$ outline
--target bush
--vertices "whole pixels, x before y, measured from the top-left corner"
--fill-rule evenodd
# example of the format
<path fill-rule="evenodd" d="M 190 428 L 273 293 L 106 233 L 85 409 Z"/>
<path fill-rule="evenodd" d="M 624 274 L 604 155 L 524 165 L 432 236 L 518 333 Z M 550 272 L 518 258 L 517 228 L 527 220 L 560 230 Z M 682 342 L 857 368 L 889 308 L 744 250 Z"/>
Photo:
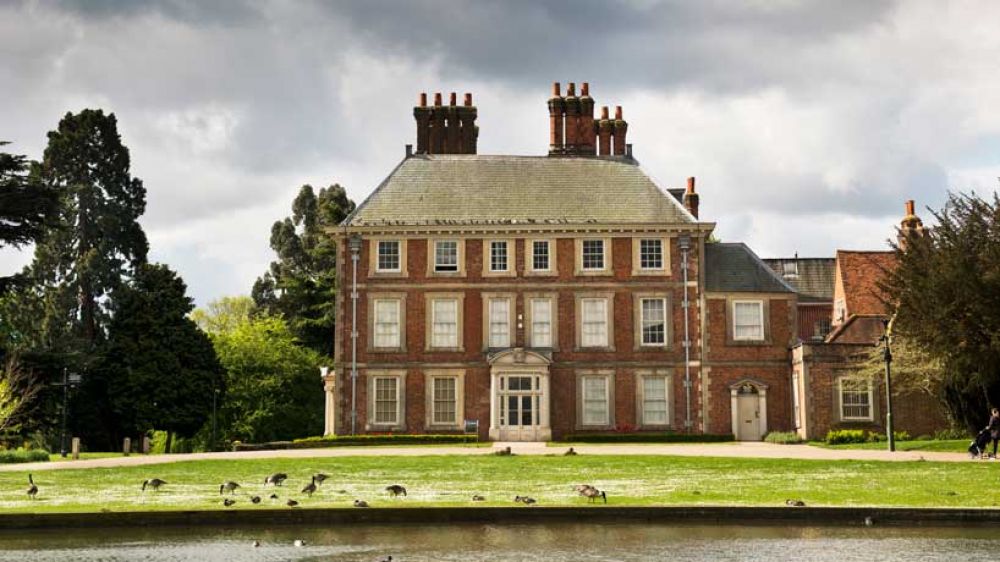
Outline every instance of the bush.
<path fill-rule="evenodd" d="M 343 436 L 311 437 L 299 439 L 292 441 L 280 441 L 261 443 L 247 443 L 233 442 L 234 451 L 255 450 L 302 449 L 327 447 L 348 446 L 389 445 L 412 444 L 439 444 L 472 443 L 477 441 L 477 435 L 455 434 L 387 434 L 385 435 L 365 435 Z"/>
<path fill-rule="evenodd" d="M 886 435 L 881 433 L 869 432 L 868 437 L 868 442 L 883 442 L 887 441 Z M 896 432 L 893 432 L 895 437 L 895 441 L 906 441 L 911 440 L 910 435 L 905 431 L 900 431 Z"/>
<path fill-rule="evenodd" d="M 692 443 L 723 442 L 734 441 L 734 436 L 730 434 L 717 435 L 713 434 L 692 434 L 667 432 L 665 433 L 632 433 L 628 434 L 618 433 L 585 433 L 565 435 L 561 442 L 604 443 Z"/>
<path fill-rule="evenodd" d="M 769 443 L 782 444 L 799 444 L 803 442 L 803 439 L 795 432 L 770 432 L 765 436 L 764 441 Z"/>
<path fill-rule="evenodd" d="M 18 449 L 14 450 L 0 450 L 0 464 L 24 463 L 31 462 L 45 462 L 49 461 L 50 455 L 48 451 L 40 449 Z"/>
<path fill-rule="evenodd" d="M 969 439 L 970 435 L 966 430 L 957 428 L 950 428 L 935 432 L 934 437 L 935 440 L 948 440 Z"/>
<path fill-rule="evenodd" d="M 829 430 L 824 440 L 826 444 L 831 445 L 855 443 L 863 443 L 868 442 L 867 431 L 858 429 L 842 429 L 838 430 Z"/>

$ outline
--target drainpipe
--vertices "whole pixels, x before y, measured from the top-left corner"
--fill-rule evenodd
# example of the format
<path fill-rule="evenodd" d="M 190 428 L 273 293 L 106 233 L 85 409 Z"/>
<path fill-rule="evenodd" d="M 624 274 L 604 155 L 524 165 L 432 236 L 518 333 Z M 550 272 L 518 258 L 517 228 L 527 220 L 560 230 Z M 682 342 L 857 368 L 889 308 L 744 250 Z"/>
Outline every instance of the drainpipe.
<path fill-rule="evenodd" d="M 685 429 L 690 432 L 693 425 L 691 411 L 691 390 L 692 386 L 690 364 L 690 350 L 691 344 L 689 334 L 689 310 L 690 304 L 688 286 L 688 277 L 689 263 L 688 259 L 691 242 L 690 235 L 684 235 L 679 238 L 679 247 L 681 251 L 682 259 L 681 265 L 683 281 L 683 296 L 682 307 L 684 311 L 684 338 L 683 343 L 685 358 L 685 375 L 684 382 L 686 406 L 685 417 Z"/>
<path fill-rule="evenodd" d="M 351 413 L 351 434 L 356 436 L 356 430 L 357 410 L 356 406 L 357 388 L 357 340 L 358 336 L 357 323 L 357 305 L 358 297 L 357 272 L 361 242 L 361 237 L 356 234 L 350 238 L 350 245 L 352 265 L 352 291 L 351 295 L 352 305 L 351 357 L 351 389 L 352 395 L 351 404 L 352 408 Z"/>

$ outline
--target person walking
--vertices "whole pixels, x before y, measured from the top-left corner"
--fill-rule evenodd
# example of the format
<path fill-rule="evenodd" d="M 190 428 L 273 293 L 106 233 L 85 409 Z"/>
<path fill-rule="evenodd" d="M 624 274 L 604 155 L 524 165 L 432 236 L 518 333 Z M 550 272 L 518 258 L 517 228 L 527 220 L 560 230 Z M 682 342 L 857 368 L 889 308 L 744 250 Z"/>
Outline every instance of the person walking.
<path fill-rule="evenodd" d="M 998 445 L 998 441 L 1000 441 L 1000 410 L 997 408 L 992 408 L 990 418 L 986 429 L 990 431 L 990 435 L 992 443 L 992 453 L 989 457 L 996 459 Z"/>

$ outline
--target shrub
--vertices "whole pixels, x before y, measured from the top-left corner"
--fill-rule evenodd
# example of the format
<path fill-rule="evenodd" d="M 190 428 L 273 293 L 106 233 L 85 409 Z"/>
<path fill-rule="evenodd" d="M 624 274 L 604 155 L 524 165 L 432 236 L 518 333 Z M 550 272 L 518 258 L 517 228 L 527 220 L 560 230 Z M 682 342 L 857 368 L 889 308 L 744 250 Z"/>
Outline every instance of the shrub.
<path fill-rule="evenodd" d="M 885 434 L 873 432 L 868 432 L 868 442 L 884 442 L 888 440 Z M 906 441 L 911 439 L 910 435 L 905 431 L 900 431 L 896 432 L 893 432 L 895 437 L 895 441 Z"/>
<path fill-rule="evenodd" d="M 949 440 L 968 439 L 971 437 L 966 430 L 957 428 L 950 428 L 937 431 L 934 435 L 934 440 Z"/>
<path fill-rule="evenodd" d="M 867 435 L 865 430 L 855 429 L 841 429 L 837 430 L 829 430 L 824 440 L 826 444 L 831 445 L 855 443 L 863 443 L 868 441 Z"/>
<path fill-rule="evenodd" d="M 49 461 L 50 455 L 48 451 L 40 449 L 33 449 L 29 450 L 23 449 L 17 449 L 15 450 L 0 450 L 0 464 L 24 463 L 31 462 L 45 462 Z"/>
<path fill-rule="evenodd" d="M 477 441 L 477 435 L 455 434 L 389 434 L 379 435 L 365 434 L 367 435 L 312 437 L 298 439 L 291 441 L 280 441 L 261 443 L 241 443 L 237 441 L 233 443 L 233 450 L 269 450 L 319 448 L 326 447 L 413 444 L 436 444 L 473 443 Z"/>
<path fill-rule="evenodd" d="M 765 437 L 764 441 L 769 443 L 782 444 L 798 444 L 803 442 L 803 439 L 795 432 L 770 432 Z"/>
<path fill-rule="evenodd" d="M 617 433 L 585 433 L 564 435 L 562 442 L 616 443 L 691 443 L 714 442 L 726 442 L 734 440 L 734 436 L 730 434 L 719 435 L 713 434 L 697 434 L 648 432 L 650 433 L 633 433 L 629 434 Z"/>

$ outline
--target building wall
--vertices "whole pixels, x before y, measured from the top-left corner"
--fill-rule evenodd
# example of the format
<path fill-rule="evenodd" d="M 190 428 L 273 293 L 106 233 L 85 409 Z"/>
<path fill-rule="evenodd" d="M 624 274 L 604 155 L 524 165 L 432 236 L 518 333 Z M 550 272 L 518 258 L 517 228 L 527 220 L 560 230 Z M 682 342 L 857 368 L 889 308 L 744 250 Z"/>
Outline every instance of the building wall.
<path fill-rule="evenodd" d="M 828 330 L 831 326 L 831 321 L 833 313 L 833 304 L 829 303 L 799 303 L 798 308 L 798 337 L 803 341 L 809 341 L 822 340 L 830 331 L 823 332 L 821 324 L 825 323 Z"/>

